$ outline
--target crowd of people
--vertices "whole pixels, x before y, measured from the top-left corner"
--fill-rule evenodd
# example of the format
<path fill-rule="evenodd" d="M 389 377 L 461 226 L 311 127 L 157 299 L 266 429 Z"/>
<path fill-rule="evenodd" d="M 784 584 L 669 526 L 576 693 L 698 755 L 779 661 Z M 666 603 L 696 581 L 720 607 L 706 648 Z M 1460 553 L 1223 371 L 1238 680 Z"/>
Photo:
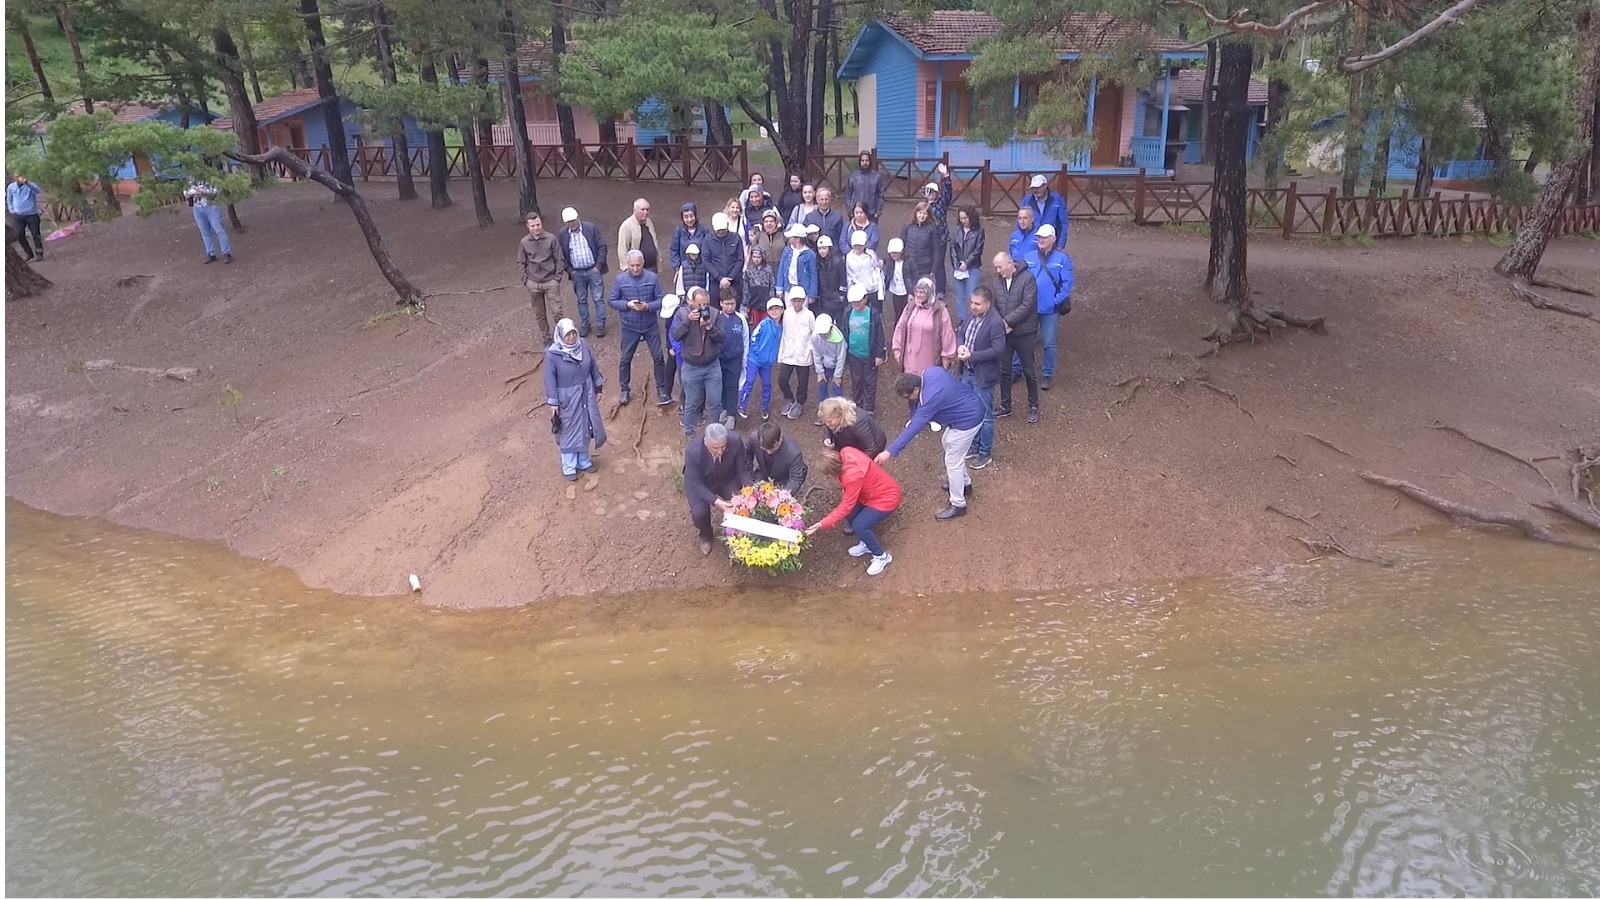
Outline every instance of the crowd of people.
<path fill-rule="evenodd" d="M 952 180 L 948 167 L 939 164 L 897 237 L 885 219 L 884 180 L 864 152 L 838 206 L 832 188 L 811 186 L 792 173 L 775 200 L 760 174 L 704 222 L 696 202 L 682 203 L 670 235 L 657 231 L 649 199 L 638 199 L 616 232 L 617 273 L 606 288 L 611 250 L 598 226 L 571 207 L 562 210 L 559 228 L 530 211 L 516 258 L 541 334 L 552 335 L 544 367 L 546 400 L 565 478 L 573 480 L 594 467 L 589 454 L 606 440 L 598 402 L 606 382 L 587 339 L 606 337 L 612 315 L 619 332 L 617 404 L 633 402 L 633 360 L 641 342 L 650 354 L 655 403 L 677 410 L 686 439 L 684 487 L 702 554 L 712 551 L 712 511 L 757 477 L 798 492 L 809 474 L 802 442 L 775 419 L 798 420 L 811 408 L 811 382 L 816 384 L 815 426 L 822 427 L 821 473 L 840 482 L 845 499 L 807 532 L 841 526 L 858 538 L 849 555 L 869 558 L 868 573 L 877 576 L 892 560 L 873 530 L 900 505 L 900 486 L 886 468 L 923 429 L 941 435 L 948 505 L 935 516 L 946 521 L 966 514 L 972 471 L 990 466 L 996 443 L 995 419 L 1012 416 L 1014 382 L 1026 383 L 1028 424 L 1041 420 L 1041 392 L 1050 390 L 1056 371 L 1060 317 L 1070 311 L 1074 283 L 1066 205 L 1044 175 L 1033 176 L 1006 248 L 989 254 L 979 209 L 960 206 L 951 220 Z M 891 442 L 878 422 L 878 371 L 893 358 L 893 392 L 906 403 L 907 424 Z M 575 303 L 577 320 L 565 315 L 568 284 Z"/>

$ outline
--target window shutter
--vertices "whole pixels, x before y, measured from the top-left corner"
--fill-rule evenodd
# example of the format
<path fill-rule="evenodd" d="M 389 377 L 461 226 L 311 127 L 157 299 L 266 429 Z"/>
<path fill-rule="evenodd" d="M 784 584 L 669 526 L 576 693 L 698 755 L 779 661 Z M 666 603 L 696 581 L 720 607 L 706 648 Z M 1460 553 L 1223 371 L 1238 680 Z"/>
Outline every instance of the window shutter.
<path fill-rule="evenodd" d="M 923 81 L 924 97 L 921 136 L 930 137 L 934 134 L 934 125 L 937 113 L 936 94 L 936 83 L 929 81 Z"/>

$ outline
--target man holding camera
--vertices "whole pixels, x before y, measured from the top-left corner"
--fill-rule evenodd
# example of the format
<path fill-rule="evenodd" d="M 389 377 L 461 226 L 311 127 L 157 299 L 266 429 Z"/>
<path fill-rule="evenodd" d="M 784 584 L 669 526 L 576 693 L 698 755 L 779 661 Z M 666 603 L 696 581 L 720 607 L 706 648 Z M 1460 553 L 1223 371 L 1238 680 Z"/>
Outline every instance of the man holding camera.
<path fill-rule="evenodd" d="M 684 393 L 681 420 L 686 435 L 692 435 L 699 424 L 700 409 L 703 403 L 707 408 L 707 420 L 714 423 L 722 420 L 722 373 L 720 361 L 721 346 L 726 334 L 719 312 L 711 306 L 709 293 L 702 287 L 694 287 L 689 293 L 687 306 L 678 313 L 671 326 L 670 338 L 681 343 L 680 376 Z"/>

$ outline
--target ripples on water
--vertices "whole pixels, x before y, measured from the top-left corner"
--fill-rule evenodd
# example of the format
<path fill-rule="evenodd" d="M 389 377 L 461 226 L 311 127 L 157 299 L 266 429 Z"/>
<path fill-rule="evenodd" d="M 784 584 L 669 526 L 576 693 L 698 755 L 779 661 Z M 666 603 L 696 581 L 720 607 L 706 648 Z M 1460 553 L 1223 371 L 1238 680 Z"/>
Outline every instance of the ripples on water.
<path fill-rule="evenodd" d="M 906 599 L 734 597 L 706 605 L 587 601 L 536 610 L 449 614 L 399 599 L 357 600 L 302 589 L 282 572 L 180 539 L 53 517 L 7 503 L 7 891 L 26 894 L 833 894 L 862 895 L 1259 894 L 1592 895 L 1600 891 L 1600 561 L 1524 542 L 1450 534 L 1401 544 L 1399 567 L 1290 567 L 1248 578 L 1019 598 Z"/>

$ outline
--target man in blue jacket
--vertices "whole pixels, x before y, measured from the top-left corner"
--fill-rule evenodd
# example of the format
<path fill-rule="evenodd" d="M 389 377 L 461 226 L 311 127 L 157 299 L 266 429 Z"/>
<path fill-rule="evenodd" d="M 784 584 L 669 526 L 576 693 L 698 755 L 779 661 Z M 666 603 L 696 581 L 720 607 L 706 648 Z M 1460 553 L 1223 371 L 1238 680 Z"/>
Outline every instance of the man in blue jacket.
<path fill-rule="evenodd" d="M 982 424 L 971 446 L 971 469 L 982 469 L 989 465 L 994 443 L 994 402 L 996 389 L 1001 379 L 1002 362 L 1008 362 L 1005 322 L 993 305 L 993 296 L 989 288 L 981 285 L 974 288 L 969 303 L 971 316 L 961 330 L 956 357 L 960 361 L 963 382 L 977 393 L 983 404 L 984 412 Z"/>
<path fill-rule="evenodd" d="M 1037 304 L 1041 342 L 1043 350 L 1040 384 L 1041 390 L 1050 390 L 1056 366 L 1059 317 L 1070 311 L 1074 277 L 1073 265 L 1069 256 L 1056 248 L 1056 235 L 1053 226 L 1043 224 L 1036 233 L 1035 249 L 1027 255 L 1026 265 L 1037 281 Z"/>
<path fill-rule="evenodd" d="M 24 260 L 44 259 L 44 243 L 41 237 L 40 215 L 38 203 L 39 187 L 21 174 L 17 174 L 13 183 L 8 185 L 6 191 L 6 207 L 16 226 L 18 243 L 26 255 Z M 32 234 L 33 246 L 29 246 L 28 233 Z"/>
<path fill-rule="evenodd" d="M 603 338 L 606 333 L 606 306 L 602 303 L 603 291 L 603 276 L 608 270 L 607 246 L 594 223 L 580 220 L 578 212 L 572 207 L 565 207 L 562 212 L 564 228 L 557 238 L 566 268 L 574 288 L 580 323 L 580 335 L 588 334 L 590 326 L 590 302 L 594 306 L 596 334 Z"/>
<path fill-rule="evenodd" d="M 652 357 L 659 406 L 671 405 L 671 397 L 666 388 L 666 370 L 658 321 L 663 295 L 656 273 L 645 270 L 643 253 L 634 249 L 626 255 L 627 270 L 618 275 L 611 288 L 609 306 L 618 311 L 621 324 L 621 354 L 619 362 L 619 405 L 626 405 L 630 400 L 632 360 L 639 342 L 645 342 Z"/>
<path fill-rule="evenodd" d="M 1017 224 L 1010 236 L 1008 253 L 1011 257 L 1020 263 L 1025 260 L 1028 253 L 1034 249 L 1034 237 L 1038 227 L 1033 210 L 1024 204 L 1017 212 Z"/>
<path fill-rule="evenodd" d="M 1045 175 L 1034 175 L 1030 182 L 1030 192 L 1024 199 L 1023 205 L 1031 209 L 1034 215 L 1035 226 L 1040 227 L 1050 225 L 1058 236 L 1058 245 L 1064 247 L 1067 241 L 1069 225 L 1065 202 L 1061 195 L 1049 189 L 1048 180 Z"/>
<path fill-rule="evenodd" d="M 975 390 L 959 381 L 941 366 L 931 366 L 921 374 L 902 373 L 895 380 L 895 390 L 900 396 L 917 405 L 910 422 L 893 443 L 876 457 L 877 464 L 884 465 L 893 457 L 897 457 L 922 429 L 931 425 L 936 431 L 941 430 L 950 506 L 935 515 L 938 520 L 945 521 L 966 515 L 966 494 L 972 483 L 966 465 L 966 456 L 985 419 L 983 403 Z"/>

